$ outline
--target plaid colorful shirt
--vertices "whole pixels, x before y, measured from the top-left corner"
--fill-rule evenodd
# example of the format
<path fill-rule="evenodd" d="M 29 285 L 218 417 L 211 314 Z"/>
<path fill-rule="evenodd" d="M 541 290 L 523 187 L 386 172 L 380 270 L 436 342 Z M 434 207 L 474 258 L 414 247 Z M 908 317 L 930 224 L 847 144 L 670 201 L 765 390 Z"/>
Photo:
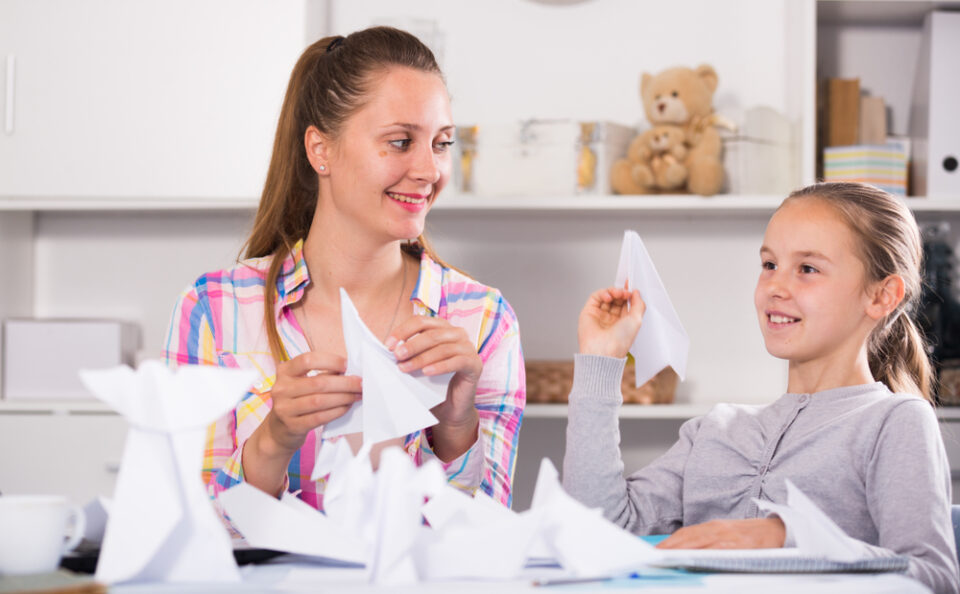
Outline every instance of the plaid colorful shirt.
<path fill-rule="evenodd" d="M 208 428 L 203 463 L 203 479 L 212 498 L 243 480 L 242 451 L 245 442 L 264 419 L 272 405 L 269 392 L 276 378 L 274 360 L 269 349 L 263 317 L 265 277 L 271 257 L 248 259 L 231 268 L 206 274 L 183 292 L 175 308 L 163 353 L 170 366 L 194 364 L 257 369 L 260 377 L 236 408 Z M 442 267 L 423 253 L 418 282 L 410 299 L 417 315 L 438 316 L 468 331 L 484 364 L 475 399 L 480 420 L 478 440 L 463 456 L 442 465 L 451 484 L 468 493 L 479 489 L 505 505 L 510 506 L 518 436 L 525 400 L 525 376 L 516 314 L 497 290 L 483 285 L 454 270 Z M 277 281 L 276 323 L 282 341 L 291 359 L 310 349 L 292 311 L 310 281 L 300 241 L 286 258 Z M 324 443 L 321 426 L 310 433 L 301 449 L 293 457 L 288 468 L 288 491 L 321 510 L 325 479 L 309 480 L 318 454 Z M 434 457 L 425 429 L 404 437 L 404 448 L 418 465 Z"/>

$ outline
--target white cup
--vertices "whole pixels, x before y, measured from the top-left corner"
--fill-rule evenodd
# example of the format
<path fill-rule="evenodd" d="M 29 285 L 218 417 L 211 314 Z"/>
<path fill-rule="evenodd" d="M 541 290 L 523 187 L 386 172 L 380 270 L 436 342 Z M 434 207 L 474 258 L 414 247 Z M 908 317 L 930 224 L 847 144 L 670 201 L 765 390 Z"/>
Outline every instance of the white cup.
<path fill-rule="evenodd" d="M 41 573 L 57 570 L 62 555 L 76 547 L 84 534 L 85 518 L 82 509 L 69 503 L 65 497 L 50 495 L 2 495 L 0 499 L 0 575 Z M 71 536 L 64 542 L 68 522 L 73 517 Z"/>

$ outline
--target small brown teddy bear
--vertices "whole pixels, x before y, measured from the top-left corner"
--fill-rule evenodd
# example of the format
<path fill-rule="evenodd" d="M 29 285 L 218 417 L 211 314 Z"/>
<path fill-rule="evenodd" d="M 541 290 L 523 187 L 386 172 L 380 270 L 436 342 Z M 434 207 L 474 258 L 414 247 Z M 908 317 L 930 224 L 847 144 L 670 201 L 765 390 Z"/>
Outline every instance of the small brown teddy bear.
<path fill-rule="evenodd" d="M 681 128 L 686 155 L 682 157 L 673 156 L 686 170 L 686 191 L 702 195 L 714 195 L 721 189 L 723 182 L 723 167 L 720 159 L 722 150 L 721 138 L 715 127 L 718 119 L 713 112 L 712 99 L 718 83 L 717 74 L 710 65 L 702 65 L 695 69 L 680 67 L 671 68 L 654 75 L 646 73 L 642 75 L 640 93 L 648 121 L 654 126 L 671 125 Z M 657 167 L 652 166 L 653 153 L 649 159 L 637 158 L 642 152 L 630 150 L 626 159 L 616 160 L 611 169 L 611 184 L 614 191 L 620 194 L 647 194 L 666 189 L 675 190 L 683 189 L 684 184 L 674 185 L 679 178 L 679 170 L 671 166 L 665 156 Z M 642 135 L 630 145 L 643 144 Z M 661 180 L 657 179 L 656 168 L 661 170 Z M 666 182 L 666 186 L 660 185 L 660 181 Z M 648 170 L 637 166 L 646 165 Z"/>
<path fill-rule="evenodd" d="M 628 150 L 628 159 L 634 162 L 631 172 L 634 181 L 644 187 L 663 190 L 673 190 L 683 187 L 687 181 L 688 171 L 683 162 L 688 152 L 685 143 L 685 133 L 681 127 L 672 125 L 660 125 L 646 131 L 633 140 Z"/>

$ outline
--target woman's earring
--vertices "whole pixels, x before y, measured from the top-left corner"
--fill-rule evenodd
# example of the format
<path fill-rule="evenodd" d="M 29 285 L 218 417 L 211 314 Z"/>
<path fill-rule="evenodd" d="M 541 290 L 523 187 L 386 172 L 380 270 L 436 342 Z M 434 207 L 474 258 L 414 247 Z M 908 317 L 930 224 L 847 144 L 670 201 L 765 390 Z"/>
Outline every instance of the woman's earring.
<path fill-rule="evenodd" d="M 319 168 L 320 171 L 322 172 L 326 170 L 326 166 L 324 165 L 320 165 Z"/>

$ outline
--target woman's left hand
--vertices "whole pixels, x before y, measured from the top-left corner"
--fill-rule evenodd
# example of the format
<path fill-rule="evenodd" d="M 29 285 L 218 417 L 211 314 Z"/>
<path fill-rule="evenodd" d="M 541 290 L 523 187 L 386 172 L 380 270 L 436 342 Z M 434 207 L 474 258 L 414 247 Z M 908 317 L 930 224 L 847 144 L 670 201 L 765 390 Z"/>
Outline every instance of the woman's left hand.
<path fill-rule="evenodd" d="M 786 533 L 782 520 L 777 517 L 736 520 L 716 520 L 681 528 L 659 544 L 657 548 L 670 549 L 740 549 L 763 548 L 779 548 L 784 545 Z"/>
<path fill-rule="evenodd" d="M 454 326 L 442 318 L 423 316 L 413 316 L 394 328 L 384 344 L 396 354 L 400 370 L 408 373 L 420 370 L 426 375 L 431 376 L 455 372 L 449 385 L 446 400 L 431 410 L 438 419 L 438 425 L 433 428 L 435 453 L 443 460 L 452 460 L 465 452 L 475 441 L 479 419 L 475 406 L 475 396 L 483 365 L 474 345 L 464 329 Z"/>

